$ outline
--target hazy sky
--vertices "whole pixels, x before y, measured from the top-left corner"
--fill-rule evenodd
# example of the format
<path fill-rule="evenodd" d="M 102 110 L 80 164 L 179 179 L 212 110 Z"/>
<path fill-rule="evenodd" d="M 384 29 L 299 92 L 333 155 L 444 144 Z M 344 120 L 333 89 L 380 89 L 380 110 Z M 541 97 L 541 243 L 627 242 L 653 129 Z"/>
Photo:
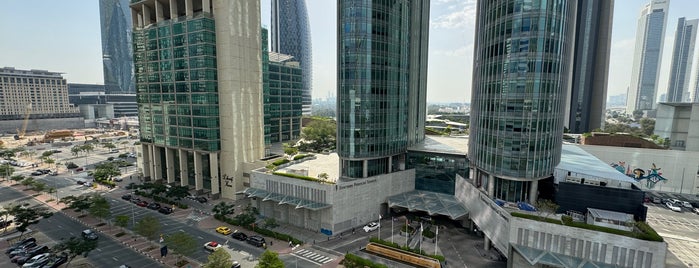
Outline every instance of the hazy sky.
<path fill-rule="evenodd" d="M 103 83 L 100 37 L 99 8 L 97 0 L 1 0 L 0 8 L 0 67 L 13 67 L 21 69 L 42 69 L 64 73 L 69 83 Z M 449 102 L 470 101 L 475 13 L 475 0 L 432 0 L 429 51 L 428 90 L 428 102 Z M 336 0 L 307 0 L 313 48 L 314 98 L 324 98 L 335 92 L 336 68 Z M 631 70 L 635 33 L 639 11 L 648 0 L 616 0 L 615 5 L 608 95 L 626 94 Z M 698 18 L 699 0 L 670 0 L 671 4 L 666 31 L 658 96 L 665 93 L 674 38 L 678 17 Z M 270 0 L 262 0 L 262 25 L 270 25 Z"/>

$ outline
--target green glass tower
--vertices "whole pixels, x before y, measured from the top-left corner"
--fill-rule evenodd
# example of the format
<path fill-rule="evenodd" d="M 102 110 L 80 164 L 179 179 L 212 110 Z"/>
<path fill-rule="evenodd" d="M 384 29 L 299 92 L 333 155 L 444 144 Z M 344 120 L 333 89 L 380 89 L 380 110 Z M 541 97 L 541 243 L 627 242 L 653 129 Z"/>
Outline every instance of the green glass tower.
<path fill-rule="evenodd" d="M 536 199 L 538 180 L 551 176 L 556 166 L 560 161 L 567 85 L 570 79 L 571 49 L 575 10 L 575 3 L 563 0 L 533 1 L 492 0 L 478 2 L 474 62 L 470 127 L 469 158 L 478 185 L 485 187 L 491 196 L 509 201 L 531 201 Z"/>
<path fill-rule="evenodd" d="M 424 140 L 427 58 L 429 15 L 429 1 L 407 0 L 338 0 L 338 84 L 337 88 L 338 104 L 338 140 L 337 145 L 341 168 L 341 176 L 349 178 L 362 178 L 389 173 L 405 168 L 405 154 L 408 146 Z"/>
<path fill-rule="evenodd" d="M 139 170 L 147 180 L 161 180 L 168 183 L 193 187 L 197 192 L 232 198 L 243 188 L 243 165 L 264 157 L 261 44 L 259 14 L 259 0 L 239 1 L 235 3 L 221 0 L 172 0 L 168 1 L 146 0 L 132 0 L 134 62 L 142 148 Z"/>

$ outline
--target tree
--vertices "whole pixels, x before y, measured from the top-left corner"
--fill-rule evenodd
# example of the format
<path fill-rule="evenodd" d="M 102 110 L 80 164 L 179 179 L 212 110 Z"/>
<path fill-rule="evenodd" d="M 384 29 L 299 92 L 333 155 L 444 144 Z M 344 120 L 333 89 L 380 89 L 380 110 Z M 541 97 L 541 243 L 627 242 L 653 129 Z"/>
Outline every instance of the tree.
<path fill-rule="evenodd" d="M 1 150 L 0 153 L 0 157 L 6 159 L 10 159 L 15 157 L 16 155 L 15 151 L 13 150 Z"/>
<path fill-rule="evenodd" d="M 195 251 L 196 253 L 197 245 L 196 240 L 190 235 L 184 232 L 177 232 L 164 238 L 165 243 L 168 247 L 168 249 L 173 251 L 177 256 L 178 263 L 181 256 L 191 256 Z M 225 251 L 223 250 L 217 250 L 220 251 Z"/>
<path fill-rule="evenodd" d="M 16 182 L 17 183 L 18 183 L 23 180 L 24 180 L 25 177 L 22 175 L 13 175 L 15 176 L 11 176 L 10 179 Z"/>
<path fill-rule="evenodd" d="M 249 204 L 248 204 L 243 213 L 240 214 L 235 216 L 236 221 L 242 226 L 248 226 L 252 224 L 256 221 L 256 216 L 258 213 L 257 208 L 253 207 Z"/>
<path fill-rule="evenodd" d="M 8 164 L 4 164 L 0 165 L 0 176 L 4 179 L 8 179 L 6 178 L 11 177 L 15 170 L 13 167 Z"/>
<path fill-rule="evenodd" d="M 541 199 L 537 201 L 536 205 L 537 213 L 540 218 L 546 218 L 557 211 L 560 206 L 551 200 L 547 199 Z"/>
<path fill-rule="evenodd" d="M 326 180 L 330 177 L 329 176 L 327 173 L 323 172 L 323 173 L 318 174 L 318 178 L 322 180 Z"/>
<path fill-rule="evenodd" d="M 166 197 L 172 197 L 176 199 L 174 200 L 181 200 L 181 198 L 183 198 L 187 196 L 189 196 L 189 188 L 186 186 L 173 186 L 168 189 L 166 193 Z"/>
<path fill-rule="evenodd" d="M 68 262 L 66 264 L 66 268 L 74 258 L 79 255 L 88 256 L 89 252 L 97 248 L 98 240 L 91 240 L 74 237 L 72 237 L 65 241 L 62 241 L 53 247 L 53 252 L 63 252 L 67 254 L 68 258 Z"/>
<path fill-rule="evenodd" d="M 107 180 L 113 177 L 121 175 L 121 173 L 119 169 L 112 163 L 104 163 L 96 166 L 93 173 L 93 177 L 98 181 Z"/>
<path fill-rule="evenodd" d="M 289 156 L 292 156 L 298 153 L 298 149 L 294 147 L 289 145 L 288 143 L 284 143 L 283 146 L 284 153 Z"/>
<path fill-rule="evenodd" d="M 269 250 L 267 250 L 260 256 L 258 264 L 254 267 L 259 268 L 283 268 L 284 266 L 283 262 L 280 260 L 277 253 Z"/>
<path fill-rule="evenodd" d="M 301 136 L 308 142 L 312 142 L 311 147 L 316 150 L 320 150 L 325 147 L 331 147 L 334 145 L 336 134 L 336 126 L 335 122 L 331 119 L 318 119 L 310 122 L 307 126 L 303 128 Z"/>
<path fill-rule="evenodd" d="M 279 226 L 279 225 L 276 221 L 276 219 L 272 218 L 266 218 L 263 225 L 264 225 L 265 228 L 269 229 L 273 229 Z"/>
<path fill-rule="evenodd" d="M 158 219 L 152 216 L 146 216 L 138 221 L 134 227 L 134 231 L 138 234 L 143 236 L 151 240 L 155 239 L 159 235 L 161 228 L 161 224 Z"/>
<path fill-rule="evenodd" d="M 215 205 L 212 209 L 212 211 L 215 215 L 224 216 L 234 213 L 234 205 L 232 204 L 227 204 L 225 201 Z"/>
<path fill-rule="evenodd" d="M 25 231 L 26 232 L 29 226 L 35 224 L 39 222 L 41 218 L 46 218 L 51 217 L 53 213 L 49 212 L 45 207 L 26 207 L 19 205 L 15 205 L 9 209 L 9 214 L 14 216 L 14 222 L 18 231 L 21 232 L 20 239 Z"/>
<path fill-rule="evenodd" d="M 20 182 L 23 186 L 28 187 L 34 184 L 35 181 L 34 178 L 30 177 L 26 177 L 28 178 L 25 178 Z"/>
<path fill-rule="evenodd" d="M 648 118 L 641 118 L 639 124 L 640 122 L 641 128 L 641 132 L 647 136 L 649 136 L 653 135 L 654 130 L 656 121 L 654 119 Z"/>
<path fill-rule="evenodd" d="M 56 163 L 56 160 L 48 157 L 44 158 L 41 160 L 46 164 L 50 166 L 52 164 Z"/>
<path fill-rule="evenodd" d="M 67 204 L 68 208 L 74 209 L 74 211 L 79 212 L 84 212 L 84 211 L 89 209 L 91 205 L 90 198 L 89 196 L 83 196 L 77 197 L 70 195 L 72 196 L 68 196 L 61 198 L 60 202 Z"/>
<path fill-rule="evenodd" d="M 126 228 L 130 219 L 128 215 L 117 215 L 115 218 L 115 225 L 124 228 Z"/>
<path fill-rule="evenodd" d="M 233 263 L 231 257 L 231 255 L 225 250 L 217 250 L 210 254 L 209 254 L 207 262 L 203 264 L 203 268 L 227 268 L 231 267 Z"/>
<path fill-rule="evenodd" d="M 91 204 L 89 208 L 89 213 L 93 216 L 104 220 L 110 216 L 111 216 L 111 207 L 108 201 L 103 197 L 99 195 L 95 195 L 90 198 Z"/>
<path fill-rule="evenodd" d="M 33 190 L 34 190 L 38 192 L 42 192 L 47 189 L 47 187 L 46 183 L 38 181 L 35 181 L 32 185 Z"/>
<path fill-rule="evenodd" d="M 115 148 L 117 147 L 113 144 L 109 142 L 104 142 L 106 143 L 102 143 L 101 146 L 105 148 L 110 149 L 110 150 Z"/>
<path fill-rule="evenodd" d="M 632 115 L 635 121 L 636 121 L 640 120 L 643 116 L 643 111 L 641 110 L 635 110 Z"/>

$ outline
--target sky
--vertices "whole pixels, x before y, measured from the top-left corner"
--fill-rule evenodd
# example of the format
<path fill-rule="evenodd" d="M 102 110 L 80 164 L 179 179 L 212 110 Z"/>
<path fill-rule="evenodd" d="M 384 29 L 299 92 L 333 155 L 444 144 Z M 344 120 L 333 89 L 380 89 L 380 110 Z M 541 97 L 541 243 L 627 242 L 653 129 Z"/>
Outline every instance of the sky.
<path fill-rule="evenodd" d="M 14 67 L 20 69 L 40 69 L 64 73 L 64 77 L 71 83 L 103 84 L 100 36 L 99 7 L 97 0 L 1 0 L 0 8 L 0 67 Z M 432 102 L 470 102 L 471 88 L 475 11 L 476 0 L 431 0 L 427 101 Z M 307 0 L 312 41 L 313 63 L 313 98 L 325 98 L 335 94 L 336 82 L 336 0 Z M 615 4 L 610 62 L 608 96 L 626 93 L 630 78 L 637 22 L 640 8 L 650 0 L 616 0 Z M 685 16 L 692 19 L 699 17 L 699 0 L 670 0 L 671 2 L 665 37 L 658 96 L 664 93 L 667 86 L 674 37 L 678 17 Z M 261 0 L 262 26 L 270 26 L 270 0 Z"/>

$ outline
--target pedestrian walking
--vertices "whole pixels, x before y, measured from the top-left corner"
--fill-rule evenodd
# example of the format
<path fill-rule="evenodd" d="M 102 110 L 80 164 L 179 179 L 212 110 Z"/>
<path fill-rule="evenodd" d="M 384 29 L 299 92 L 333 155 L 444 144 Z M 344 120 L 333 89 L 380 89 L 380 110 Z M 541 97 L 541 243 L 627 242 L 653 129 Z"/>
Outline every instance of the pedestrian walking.
<path fill-rule="evenodd" d="M 273 240 L 270 240 L 270 246 L 273 246 Z"/>
<path fill-rule="evenodd" d="M 292 241 L 289 241 L 289 247 L 292 247 L 293 245 Z"/>

